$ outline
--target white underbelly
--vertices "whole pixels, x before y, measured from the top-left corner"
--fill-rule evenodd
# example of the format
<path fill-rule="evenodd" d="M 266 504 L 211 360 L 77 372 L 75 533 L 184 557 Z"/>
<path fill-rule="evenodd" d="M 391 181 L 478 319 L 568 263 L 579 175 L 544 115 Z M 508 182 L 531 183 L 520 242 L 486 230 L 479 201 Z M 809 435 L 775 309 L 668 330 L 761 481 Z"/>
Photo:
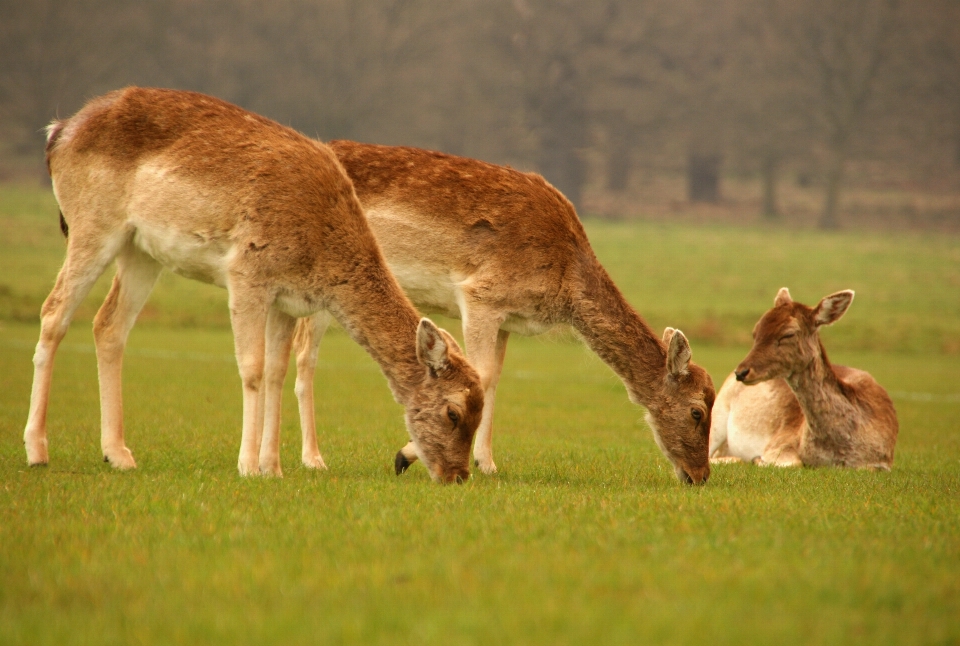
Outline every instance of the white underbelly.
<path fill-rule="evenodd" d="M 182 177 L 176 172 L 176 165 L 158 157 L 140 165 L 130 187 L 130 199 L 127 205 L 128 223 L 133 230 L 133 244 L 173 272 L 188 278 L 225 287 L 228 267 L 234 251 L 229 234 L 229 217 L 226 221 L 223 213 L 229 213 L 230 204 L 223 202 L 223 196 L 211 191 L 209 186 Z"/>
<path fill-rule="evenodd" d="M 295 318 L 307 317 L 316 313 L 321 310 L 325 309 L 325 305 L 321 301 L 308 298 L 301 294 L 292 294 L 281 292 L 277 297 L 274 305 L 281 311 Z"/>
<path fill-rule="evenodd" d="M 750 461 L 761 456 L 770 439 L 770 433 L 759 429 L 753 429 L 737 419 L 737 412 L 734 408 L 730 413 L 727 423 L 727 444 L 729 455 L 740 458 L 745 461 Z"/>
<path fill-rule="evenodd" d="M 461 311 L 462 291 L 458 282 L 446 272 L 438 269 L 434 270 L 423 267 L 390 263 L 388 259 L 388 265 L 400 284 L 403 290 L 418 309 L 430 312 L 434 312 L 454 318 L 461 318 Z"/>
<path fill-rule="evenodd" d="M 541 334 L 556 326 L 553 324 L 548 324 L 518 315 L 512 314 L 508 316 L 500 328 L 511 333 L 523 336 L 533 336 Z"/>
<path fill-rule="evenodd" d="M 453 318 L 466 319 L 471 316 L 464 298 L 463 286 L 469 283 L 469 279 L 453 276 L 439 268 L 433 269 L 410 265 L 394 264 L 387 262 L 404 291 L 417 308 L 424 312 L 441 314 Z M 525 336 L 538 335 L 552 328 L 554 324 L 546 324 L 515 313 L 505 313 L 505 318 L 501 328 L 509 332 Z"/>
<path fill-rule="evenodd" d="M 173 272 L 190 279 L 225 287 L 229 260 L 232 251 L 231 246 L 224 241 L 207 238 L 200 234 L 188 234 L 181 231 L 168 229 L 141 222 L 134 222 L 135 229 L 133 244 Z"/>

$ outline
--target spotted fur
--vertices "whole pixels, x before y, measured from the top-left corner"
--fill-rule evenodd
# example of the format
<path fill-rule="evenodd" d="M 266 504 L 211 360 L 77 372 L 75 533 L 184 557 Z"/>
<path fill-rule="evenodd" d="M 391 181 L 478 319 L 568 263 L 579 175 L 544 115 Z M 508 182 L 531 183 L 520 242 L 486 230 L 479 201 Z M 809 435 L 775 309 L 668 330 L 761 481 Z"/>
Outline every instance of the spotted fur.
<path fill-rule="evenodd" d="M 496 472 L 492 449 L 492 423 L 495 395 L 509 334 L 536 335 L 558 325 L 571 325 L 624 382 L 631 400 L 646 407 L 656 441 L 683 481 L 703 483 L 709 475 L 707 444 L 714 390 L 709 375 L 692 361 L 686 336 L 671 329 L 664 339 L 659 338 L 622 295 L 595 256 L 572 204 L 540 176 L 480 161 L 413 148 L 381 146 L 336 140 L 329 144 L 351 178 L 371 226 L 396 277 L 419 308 L 461 318 L 467 354 L 479 371 L 485 394 L 485 406 L 473 453 L 482 472 Z M 312 418 L 312 382 L 323 323 L 303 321 L 298 339 L 298 376 L 305 462 L 313 461 L 315 434 Z M 418 456 L 412 446 L 406 446 L 396 460 L 399 472 Z"/>

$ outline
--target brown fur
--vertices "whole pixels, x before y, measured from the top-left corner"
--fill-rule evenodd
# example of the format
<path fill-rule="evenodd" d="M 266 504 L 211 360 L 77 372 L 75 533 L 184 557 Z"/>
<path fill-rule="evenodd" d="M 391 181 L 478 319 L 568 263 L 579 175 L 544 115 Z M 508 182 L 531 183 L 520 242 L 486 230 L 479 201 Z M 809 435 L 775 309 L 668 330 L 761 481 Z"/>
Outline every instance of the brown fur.
<path fill-rule="evenodd" d="M 633 401 L 648 407 L 656 439 L 681 479 L 701 483 L 708 477 L 707 441 L 714 390 L 708 374 L 689 360 L 689 346 L 680 332 L 671 346 L 672 330 L 663 342 L 625 300 L 595 256 L 572 205 L 540 176 L 474 160 L 412 148 L 379 146 L 334 140 L 330 145 L 354 183 L 359 198 L 386 257 L 408 295 L 419 307 L 462 319 L 467 353 L 480 373 L 485 393 L 485 407 L 473 454 L 483 472 L 495 472 L 491 442 L 494 397 L 509 333 L 536 334 L 558 324 L 571 324 L 599 356 L 622 378 Z M 298 378 L 306 460 L 314 433 L 310 389 L 322 325 L 313 324 L 313 332 L 299 335 Z M 416 457 L 408 446 L 403 452 L 407 461 Z M 691 416 L 694 408 L 702 418 L 699 422 Z M 668 370 L 669 356 L 674 360 L 674 371 Z"/>
<path fill-rule="evenodd" d="M 322 311 L 335 318 L 379 362 L 397 400 L 405 406 L 408 431 L 434 477 L 445 481 L 468 478 L 469 447 L 483 408 L 479 379 L 451 337 L 417 314 L 390 272 L 363 215 L 353 187 L 330 148 L 271 121 L 215 98 L 190 92 L 129 88 L 94 99 L 72 118 L 49 127 L 47 155 L 55 192 L 70 233 L 65 264 L 43 308 L 30 417 L 24 434 L 30 464 L 47 462 L 45 415 L 54 353 L 75 309 L 99 275 L 116 257 L 119 271 L 94 324 L 101 386 L 102 446 L 106 458 L 120 469 L 136 466 L 123 440 L 120 368 L 127 334 L 162 268 L 228 288 L 237 355 L 244 392 L 243 438 L 239 464 L 241 473 L 280 473 L 279 455 L 270 450 L 279 425 L 279 398 L 297 316 Z M 459 410 L 460 424 L 451 424 L 449 410 Z M 268 436 L 261 449 L 260 430 Z"/>
<path fill-rule="evenodd" d="M 826 465 L 889 470 L 893 463 L 898 424 L 894 406 L 885 390 L 866 372 L 852 368 L 831 365 L 819 336 L 819 327 L 833 323 L 843 315 L 853 298 L 853 291 L 840 292 L 824 298 L 815 309 L 793 301 L 785 287 L 778 293 L 774 307 L 761 318 L 754 330 L 754 345 L 747 357 L 727 379 L 718 395 L 711 432 L 711 458 L 734 458 L 784 466 L 821 466 Z"/>

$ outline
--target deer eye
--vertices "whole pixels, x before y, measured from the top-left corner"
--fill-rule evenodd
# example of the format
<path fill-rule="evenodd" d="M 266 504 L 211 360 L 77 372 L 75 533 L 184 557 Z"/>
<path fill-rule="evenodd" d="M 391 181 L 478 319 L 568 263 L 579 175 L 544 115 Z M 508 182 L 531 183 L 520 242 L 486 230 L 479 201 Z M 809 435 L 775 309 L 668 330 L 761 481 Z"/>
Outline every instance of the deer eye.
<path fill-rule="evenodd" d="M 794 337 L 796 333 L 792 332 L 785 334 L 778 339 L 778 345 L 784 341 L 790 339 Z"/>
<path fill-rule="evenodd" d="M 694 420 L 698 422 L 702 421 L 702 412 L 698 409 L 695 408 L 691 410 L 691 414 Z"/>
<path fill-rule="evenodd" d="M 455 426 L 459 425 L 460 417 L 458 413 L 452 409 L 448 409 L 447 413 L 448 417 Z"/>

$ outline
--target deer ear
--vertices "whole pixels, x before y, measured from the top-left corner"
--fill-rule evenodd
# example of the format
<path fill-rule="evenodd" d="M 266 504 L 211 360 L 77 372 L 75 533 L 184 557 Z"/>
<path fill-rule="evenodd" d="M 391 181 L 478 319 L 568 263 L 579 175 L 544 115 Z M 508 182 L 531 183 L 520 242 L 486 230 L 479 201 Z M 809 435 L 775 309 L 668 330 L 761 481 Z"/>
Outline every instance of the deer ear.
<path fill-rule="evenodd" d="M 817 326 L 829 325 L 835 322 L 841 318 L 850 306 L 854 297 L 854 290 L 845 290 L 833 294 L 823 298 L 814 311 L 814 320 Z"/>
<path fill-rule="evenodd" d="M 793 302 L 788 288 L 784 287 L 779 290 L 779 291 L 775 299 L 774 306 L 787 305 L 791 304 Z"/>
<path fill-rule="evenodd" d="M 663 334 L 662 339 L 663 343 L 669 346 L 671 340 L 676 330 L 671 327 L 666 327 Z"/>
<path fill-rule="evenodd" d="M 448 347 L 439 328 L 429 318 L 422 318 L 417 329 L 417 338 L 416 349 L 418 361 L 429 368 L 434 372 L 438 372 L 444 369 L 448 363 Z"/>
<path fill-rule="evenodd" d="M 692 351 L 688 341 L 683 333 L 679 330 L 675 330 L 669 338 L 666 363 L 668 372 L 672 376 L 677 377 L 687 373 L 689 363 L 692 357 Z"/>

